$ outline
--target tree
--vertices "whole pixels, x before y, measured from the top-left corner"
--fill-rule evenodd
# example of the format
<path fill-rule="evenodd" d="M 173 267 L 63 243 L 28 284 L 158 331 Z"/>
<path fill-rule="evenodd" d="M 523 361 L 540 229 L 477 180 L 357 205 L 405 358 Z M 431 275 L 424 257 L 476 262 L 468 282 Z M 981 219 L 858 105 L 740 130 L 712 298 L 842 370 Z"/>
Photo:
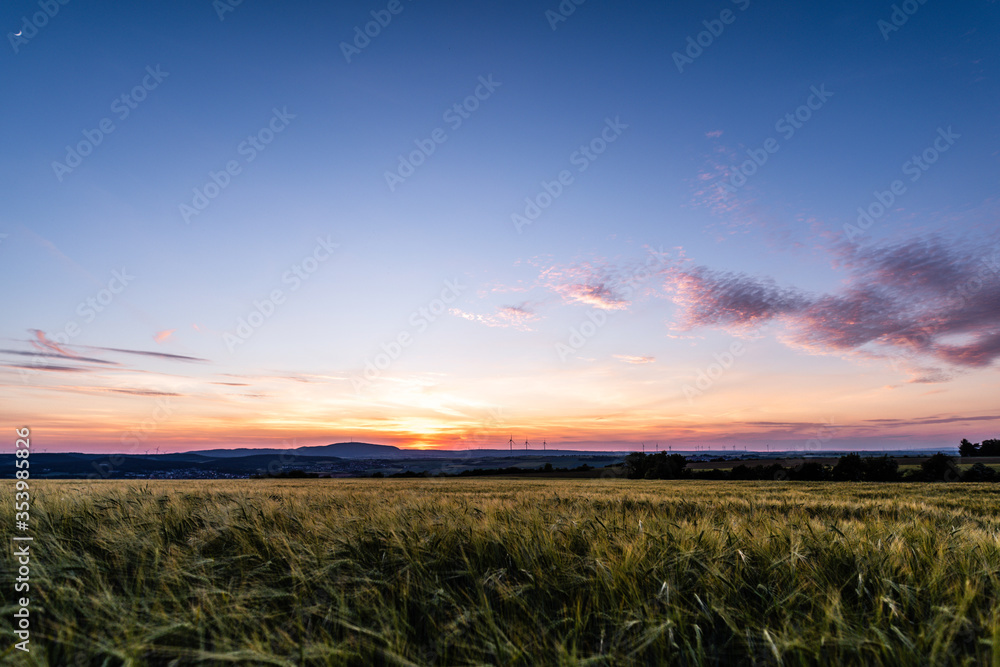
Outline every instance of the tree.
<path fill-rule="evenodd" d="M 630 479 L 640 479 L 645 477 L 648 466 L 647 456 L 642 453 L 635 452 L 630 454 L 625 457 L 624 465 L 626 470 L 626 476 Z"/>
<path fill-rule="evenodd" d="M 793 468 L 789 471 L 789 475 L 792 480 L 803 481 L 827 481 L 830 477 L 830 470 L 827 466 L 815 461 L 807 461 L 798 466 Z"/>
<path fill-rule="evenodd" d="M 677 479 L 686 475 L 687 460 L 683 455 L 677 454 L 668 455 L 665 451 L 657 454 L 647 455 L 640 453 L 630 453 L 625 459 L 626 476 L 631 479 Z"/>
<path fill-rule="evenodd" d="M 979 455 L 979 446 L 970 442 L 968 439 L 963 438 L 960 443 L 959 450 L 960 457 L 974 457 Z"/>
<path fill-rule="evenodd" d="M 766 466 L 760 465 L 751 467 L 744 464 L 740 464 L 734 467 L 730 473 L 730 479 L 739 480 L 785 480 L 789 478 L 789 470 L 776 463 Z"/>
<path fill-rule="evenodd" d="M 928 481 L 938 481 L 953 482 L 961 480 L 959 474 L 954 458 L 942 453 L 936 453 L 921 464 L 922 473 L 924 478 Z"/>
<path fill-rule="evenodd" d="M 841 481 L 861 481 L 864 477 L 864 465 L 859 454 L 852 453 L 841 457 L 832 470 L 832 476 L 834 480 Z"/>
<path fill-rule="evenodd" d="M 863 480 L 873 482 L 890 482 L 899 480 L 899 466 L 897 461 L 887 455 L 877 457 L 865 457 L 862 462 L 863 468 Z"/>
<path fill-rule="evenodd" d="M 987 439 L 982 441 L 979 447 L 979 456 L 1000 456 L 1000 439 Z"/>
<path fill-rule="evenodd" d="M 645 474 L 645 478 L 650 479 L 675 479 L 680 478 L 684 475 L 687 462 L 685 456 L 678 454 L 672 454 L 668 455 L 665 451 L 649 456 L 650 464 Z"/>

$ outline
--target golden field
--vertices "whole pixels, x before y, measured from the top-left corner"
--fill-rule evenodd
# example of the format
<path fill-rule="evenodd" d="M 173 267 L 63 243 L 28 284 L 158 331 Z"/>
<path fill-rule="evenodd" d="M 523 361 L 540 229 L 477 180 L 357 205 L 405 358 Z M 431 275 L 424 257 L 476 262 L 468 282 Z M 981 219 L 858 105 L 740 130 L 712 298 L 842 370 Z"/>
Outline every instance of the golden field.
<path fill-rule="evenodd" d="M 977 664 L 1000 665 L 1000 485 L 584 480 L 463 479 L 359 480 L 280 481 L 31 481 L 31 653 L 13 650 L 14 558 L 9 547 L 3 554 L 3 663 L 23 665 L 445 665 Z M 5 525 L 14 525 L 12 481 L 0 493 Z"/>

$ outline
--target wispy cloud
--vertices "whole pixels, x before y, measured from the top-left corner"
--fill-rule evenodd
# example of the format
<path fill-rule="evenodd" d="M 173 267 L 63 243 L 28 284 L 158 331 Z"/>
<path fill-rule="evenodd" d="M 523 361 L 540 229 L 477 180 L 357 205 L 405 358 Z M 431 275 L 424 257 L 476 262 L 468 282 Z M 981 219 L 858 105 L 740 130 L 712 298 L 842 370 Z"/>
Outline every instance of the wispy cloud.
<path fill-rule="evenodd" d="M 529 322 L 538 321 L 539 317 L 527 304 L 502 306 L 494 313 L 486 315 L 471 313 L 455 308 L 450 309 L 450 313 L 461 318 L 483 324 L 490 327 L 497 327 L 512 328 L 523 331 L 530 331 Z"/>
<path fill-rule="evenodd" d="M 747 206 L 753 201 L 748 199 L 749 189 L 745 188 L 740 191 L 742 196 L 738 197 L 726 190 L 722 185 L 732 177 L 731 165 L 740 163 L 740 154 L 713 140 L 714 147 L 706 155 L 704 164 L 695 177 L 688 182 L 692 190 L 690 205 L 699 208 L 706 208 L 713 214 L 721 218 L 725 227 L 732 231 L 749 226 L 754 218 L 747 213 Z M 721 131 L 706 133 L 706 137 L 715 140 L 721 136 Z"/>
<path fill-rule="evenodd" d="M 41 365 L 15 364 L 2 364 L 7 368 L 46 372 L 86 372 L 91 370 L 85 367 L 66 366 L 49 364 Z"/>
<path fill-rule="evenodd" d="M 107 351 L 133 355 L 138 355 L 176 361 L 199 363 L 206 363 L 210 360 L 191 356 L 174 354 L 143 350 L 87 346 L 80 346 L 86 349 Z"/>
<path fill-rule="evenodd" d="M 111 388 L 107 390 L 114 393 L 117 393 L 142 396 L 182 396 L 182 394 L 174 392 L 168 392 L 156 390 Z"/>
<path fill-rule="evenodd" d="M 20 350 L 0 349 L 0 354 L 23 356 L 38 358 L 38 357 L 49 358 L 68 359 L 83 363 L 92 363 L 108 365 L 119 365 L 117 362 L 93 357 L 84 357 L 53 352 L 43 352 L 39 351 L 33 352 Z"/>
<path fill-rule="evenodd" d="M 616 353 L 613 357 L 629 364 L 637 364 L 637 365 L 653 363 L 655 362 L 655 357 L 651 356 L 617 355 Z"/>
<path fill-rule="evenodd" d="M 61 356 L 68 357 L 74 357 L 75 355 L 47 337 L 43 330 L 33 329 L 29 331 L 34 334 L 34 339 L 32 343 L 35 348 L 41 350 L 47 350 Z"/>
<path fill-rule="evenodd" d="M 142 373 L 150 373 L 151 371 L 113 359 L 117 355 L 129 355 L 188 363 L 202 363 L 208 360 L 191 356 L 163 353 L 141 350 L 92 346 L 60 344 L 48 337 L 43 330 L 31 329 L 32 338 L 25 341 L 30 349 L 0 349 L 0 357 L 6 356 L 16 358 L 9 363 L 0 364 L 5 367 L 19 370 L 23 375 L 23 371 L 62 373 L 91 373 L 100 374 L 108 371 Z M 33 363 L 14 363 L 26 357 L 31 359 Z"/>
<path fill-rule="evenodd" d="M 677 269 L 670 274 L 668 282 L 675 302 L 682 307 L 681 329 L 690 329 L 706 326 L 722 327 L 741 330 L 751 329 L 779 315 L 798 311 L 809 303 L 808 298 L 795 290 L 778 286 L 774 279 L 753 277 L 745 274 L 711 270 L 705 267 L 695 267 L 687 269 Z"/>
<path fill-rule="evenodd" d="M 943 416 L 903 419 L 874 419 L 862 420 L 863 423 L 873 423 L 883 425 L 899 425 L 908 426 L 914 424 L 943 424 L 958 423 L 978 421 L 995 421 L 1000 420 L 1000 415 L 962 416 L 950 415 L 952 416 Z"/>
<path fill-rule="evenodd" d="M 0 352 L 11 354 L 26 354 L 36 356 L 49 356 L 93 363 L 113 364 L 118 363 L 93 357 L 83 357 L 73 350 L 75 348 L 96 351 L 110 352 L 133 355 L 138 355 L 176 361 L 201 363 L 209 360 L 191 356 L 143 350 L 80 345 L 76 346 L 59 344 L 47 337 L 44 331 L 36 329 L 30 330 L 34 337 L 29 342 L 38 352 L 28 352 L 8 350 L 0 350 Z"/>
<path fill-rule="evenodd" d="M 604 310 L 626 310 L 631 302 L 626 298 L 628 278 L 628 273 L 620 268 L 611 266 L 606 263 L 594 263 L 586 262 L 578 265 L 563 267 L 554 266 L 543 270 L 540 279 L 541 284 L 557 294 L 567 303 L 577 303 Z"/>

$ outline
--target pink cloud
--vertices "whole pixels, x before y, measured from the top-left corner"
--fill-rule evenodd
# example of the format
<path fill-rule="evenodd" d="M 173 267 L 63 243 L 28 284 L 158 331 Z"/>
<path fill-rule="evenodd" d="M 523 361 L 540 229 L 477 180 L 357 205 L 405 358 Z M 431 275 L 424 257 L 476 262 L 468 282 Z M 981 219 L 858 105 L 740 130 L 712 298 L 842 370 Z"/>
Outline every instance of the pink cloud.
<path fill-rule="evenodd" d="M 629 364 L 647 364 L 655 362 L 655 357 L 651 356 L 617 355 L 616 353 L 613 357 Z"/>
<path fill-rule="evenodd" d="M 539 319 L 538 315 L 533 312 L 525 305 L 518 306 L 503 306 L 497 309 L 496 313 L 489 315 L 483 315 L 466 312 L 456 308 L 450 309 L 449 313 L 467 320 L 477 322 L 492 327 L 512 328 L 523 331 L 530 331 L 529 323 Z"/>
<path fill-rule="evenodd" d="M 876 358 L 905 359 L 917 382 L 931 382 L 949 377 L 940 368 L 927 368 L 921 359 L 953 367 L 985 367 L 1000 359 L 1000 244 L 984 253 L 981 244 L 953 245 L 938 237 L 928 237 L 867 249 L 843 248 L 837 264 L 849 272 L 844 287 L 835 293 L 814 295 L 793 287 L 781 287 L 772 279 L 697 267 L 674 270 L 667 281 L 680 308 L 680 328 L 719 327 L 743 334 L 773 320 L 785 324 L 784 343 L 816 353 L 847 353 Z"/>
<path fill-rule="evenodd" d="M 45 350 L 57 353 L 59 355 L 67 357 L 73 357 L 78 356 L 74 353 L 67 350 L 52 340 L 48 339 L 44 331 L 38 330 L 31 330 L 36 335 L 33 344 L 36 349 Z"/>
<path fill-rule="evenodd" d="M 543 271 L 541 279 L 545 286 L 560 296 L 565 302 L 582 304 L 605 310 L 624 310 L 631 304 L 626 297 L 627 289 L 626 282 L 620 271 L 604 266 L 595 266 L 587 263 L 581 265 L 562 268 L 552 267 Z"/>

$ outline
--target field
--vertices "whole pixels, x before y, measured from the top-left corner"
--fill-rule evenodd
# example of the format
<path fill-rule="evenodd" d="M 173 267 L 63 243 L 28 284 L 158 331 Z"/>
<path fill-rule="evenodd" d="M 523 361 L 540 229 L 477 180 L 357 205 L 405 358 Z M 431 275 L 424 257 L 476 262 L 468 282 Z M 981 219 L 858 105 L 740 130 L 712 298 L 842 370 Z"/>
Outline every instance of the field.
<path fill-rule="evenodd" d="M 669 664 L 1000 664 L 1000 484 L 897 484 L 588 480 L 419 479 L 202 482 L 32 482 L 31 653 L 12 649 L 15 563 L 10 547 L 2 555 L 4 665 L 200 665 L 539 664 L 568 665 Z M 13 482 L 0 491 L 4 525 L 12 526 Z"/>

